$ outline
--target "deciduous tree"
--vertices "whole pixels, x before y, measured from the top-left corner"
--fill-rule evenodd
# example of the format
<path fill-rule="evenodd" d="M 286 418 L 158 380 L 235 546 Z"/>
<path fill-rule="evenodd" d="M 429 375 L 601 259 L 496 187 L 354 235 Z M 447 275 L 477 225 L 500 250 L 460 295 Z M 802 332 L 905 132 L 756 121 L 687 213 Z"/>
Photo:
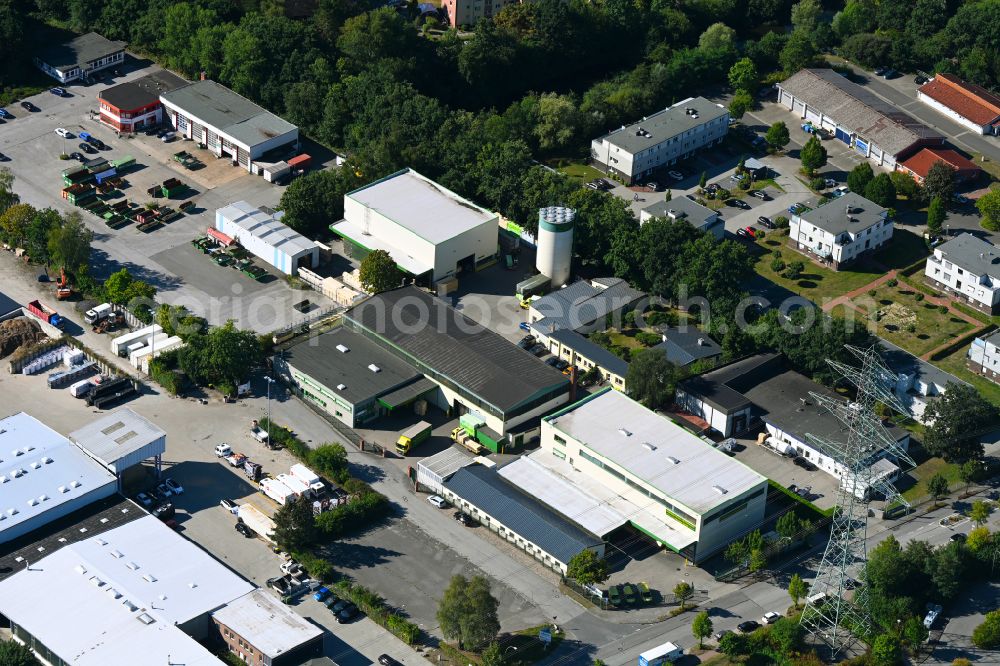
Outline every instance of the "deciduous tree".
<path fill-rule="evenodd" d="M 891 179 L 887 173 L 880 173 L 869 182 L 864 191 L 863 196 L 876 204 L 885 208 L 891 208 L 895 206 L 896 200 L 896 191 Z"/>
<path fill-rule="evenodd" d="M 869 183 L 873 180 L 875 176 L 871 166 L 866 161 L 856 166 L 848 173 L 847 184 L 850 191 L 857 193 L 863 196 Z"/>
<path fill-rule="evenodd" d="M 679 369 L 666 358 L 666 354 L 660 349 L 644 349 L 633 354 L 626 376 L 626 384 L 629 395 L 651 409 L 657 409 L 669 403 L 673 396 L 680 373 Z"/>
<path fill-rule="evenodd" d="M 387 251 L 379 249 L 369 252 L 360 263 L 359 272 L 359 279 L 365 290 L 372 294 L 377 294 L 400 286 L 403 274 Z"/>
<path fill-rule="evenodd" d="M 929 233 L 935 235 L 940 234 L 943 228 L 943 224 L 947 218 L 947 208 L 941 197 L 937 196 L 931 200 L 928 210 L 927 217 L 927 225 Z"/>
<path fill-rule="evenodd" d="M 927 481 L 927 489 L 929 494 L 936 500 L 939 500 L 948 495 L 949 489 L 949 485 L 947 480 L 941 473 L 936 473 Z"/>
<path fill-rule="evenodd" d="M 986 650 L 992 650 L 1000 647 L 1000 610 L 996 610 L 987 613 L 982 623 L 974 629 L 972 636 L 972 641 L 978 648 Z"/>
<path fill-rule="evenodd" d="M 790 139 L 788 128 L 783 121 L 778 121 L 770 126 L 765 135 L 765 139 L 769 146 L 774 150 L 780 150 L 789 143 Z"/>
<path fill-rule="evenodd" d="M 699 650 L 703 647 L 704 638 L 710 636 L 713 630 L 713 623 L 707 611 L 702 611 L 696 615 L 692 623 L 692 634 L 699 642 Z"/>
<path fill-rule="evenodd" d="M 871 656 L 871 660 L 872 666 L 898 666 L 901 662 L 902 656 L 900 646 L 899 638 L 892 634 L 888 633 L 883 633 L 876 637 L 872 645 Z"/>
<path fill-rule="evenodd" d="M 61 226 L 50 229 L 47 243 L 48 255 L 56 265 L 61 266 L 74 273 L 84 270 L 88 267 L 93 237 L 93 233 L 85 226 L 79 213 L 74 211 L 64 216 Z"/>
<path fill-rule="evenodd" d="M 753 108 L 754 101 L 752 95 L 748 92 L 744 90 L 737 90 L 734 94 L 730 102 L 728 109 L 732 117 L 736 119 L 740 119 L 749 111 Z"/>
<path fill-rule="evenodd" d="M 685 610 L 687 606 L 687 601 L 693 597 L 695 591 L 692 585 L 683 581 L 674 586 L 673 592 L 674 596 L 679 602 L 681 610 Z"/>
<path fill-rule="evenodd" d="M 570 559 L 567 568 L 567 577 L 572 578 L 582 585 L 590 585 L 606 581 L 609 576 L 607 561 L 596 554 L 593 550 L 585 549 Z"/>
<path fill-rule="evenodd" d="M 730 67 L 728 74 L 728 78 L 730 85 L 734 91 L 745 91 L 751 93 L 755 92 L 759 82 L 759 76 L 757 68 L 752 59 L 746 57 L 739 60 Z"/>
<path fill-rule="evenodd" d="M 310 545 L 314 542 L 316 535 L 316 526 L 311 503 L 304 498 L 298 497 L 287 502 L 274 513 L 273 520 L 275 525 L 273 535 L 275 542 L 286 551 L 297 551 Z"/>
<path fill-rule="evenodd" d="M 927 427 L 923 444 L 926 450 L 933 455 L 939 456 L 950 462 L 961 464 L 968 460 L 977 460 L 983 456 L 983 445 L 979 438 L 996 422 L 998 414 L 997 409 L 983 398 L 974 387 L 963 384 L 949 384 L 943 396 L 929 405 L 926 416 L 931 425 Z"/>
<path fill-rule="evenodd" d="M 980 500 L 976 500 L 973 504 L 970 510 L 969 517 L 972 522 L 977 526 L 982 526 L 988 521 L 991 511 L 990 503 Z"/>
<path fill-rule="evenodd" d="M 10 640 L 0 640 L 0 664 L 7 666 L 40 666 L 40 663 L 28 647 L 12 639 Z"/>
<path fill-rule="evenodd" d="M 796 607 L 799 605 L 799 601 L 808 594 L 808 584 L 797 574 L 793 574 L 788 586 L 788 593 Z"/>
<path fill-rule="evenodd" d="M 1000 190 L 996 189 L 992 189 L 981 197 L 976 202 L 976 206 L 982 217 L 982 225 L 989 230 L 1000 230 Z"/>
<path fill-rule="evenodd" d="M 441 626 L 442 632 L 446 638 L 459 641 L 460 648 L 478 650 L 486 646 L 496 638 L 500 628 L 497 612 L 499 602 L 491 595 L 489 583 L 483 576 L 474 576 L 471 580 L 457 574 L 451 580 L 438 607 L 437 618 Z"/>
<path fill-rule="evenodd" d="M 814 134 L 805 144 L 800 152 L 800 158 L 803 169 L 810 175 L 827 163 L 827 152 L 825 148 L 817 137 Z"/>
<path fill-rule="evenodd" d="M 932 164 L 924 181 L 923 187 L 927 197 L 931 198 L 938 197 L 945 203 L 950 202 L 954 193 L 955 183 L 955 170 L 943 161 L 939 161 Z"/>

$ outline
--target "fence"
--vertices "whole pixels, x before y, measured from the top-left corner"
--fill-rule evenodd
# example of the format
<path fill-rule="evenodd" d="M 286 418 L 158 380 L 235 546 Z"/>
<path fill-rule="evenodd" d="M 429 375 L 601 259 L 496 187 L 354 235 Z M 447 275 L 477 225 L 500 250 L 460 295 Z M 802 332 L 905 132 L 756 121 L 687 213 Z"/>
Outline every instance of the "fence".
<path fill-rule="evenodd" d="M 8 362 L 8 371 L 12 374 L 19 374 L 25 366 L 54 349 L 66 345 L 63 339 L 49 339 L 38 343 L 14 355 Z"/>
<path fill-rule="evenodd" d="M 126 323 L 130 328 L 135 329 L 141 328 L 147 326 L 147 324 L 138 319 L 133 313 L 123 306 L 116 304 L 112 304 L 112 309 L 113 311 L 122 315 Z"/>

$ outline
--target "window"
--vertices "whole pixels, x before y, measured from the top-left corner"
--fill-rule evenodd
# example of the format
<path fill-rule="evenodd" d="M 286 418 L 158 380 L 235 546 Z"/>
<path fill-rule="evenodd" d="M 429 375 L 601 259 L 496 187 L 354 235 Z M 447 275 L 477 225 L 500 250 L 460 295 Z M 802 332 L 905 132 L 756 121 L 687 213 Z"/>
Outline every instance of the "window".
<path fill-rule="evenodd" d="M 557 449 L 553 449 L 552 452 L 553 455 L 558 458 L 564 460 L 566 459 L 566 453 L 563 451 Z"/>
<path fill-rule="evenodd" d="M 558 435 L 554 435 L 554 439 L 555 443 L 562 445 L 566 445 L 566 440 L 562 437 Z"/>

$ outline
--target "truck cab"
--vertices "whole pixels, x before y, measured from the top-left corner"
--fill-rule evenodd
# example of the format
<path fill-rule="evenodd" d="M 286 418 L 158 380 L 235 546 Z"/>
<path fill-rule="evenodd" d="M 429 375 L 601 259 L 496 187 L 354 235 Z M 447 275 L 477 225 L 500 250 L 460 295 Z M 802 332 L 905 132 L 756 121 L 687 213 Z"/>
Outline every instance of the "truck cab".
<path fill-rule="evenodd" d="M 433 429 L 430 423 L 422 421 L 401 432 L 396 444 L 396 450 L 397 454 L 404 456 L 408 454 L 412 448 L 418 445 L 429 438 Z"/>

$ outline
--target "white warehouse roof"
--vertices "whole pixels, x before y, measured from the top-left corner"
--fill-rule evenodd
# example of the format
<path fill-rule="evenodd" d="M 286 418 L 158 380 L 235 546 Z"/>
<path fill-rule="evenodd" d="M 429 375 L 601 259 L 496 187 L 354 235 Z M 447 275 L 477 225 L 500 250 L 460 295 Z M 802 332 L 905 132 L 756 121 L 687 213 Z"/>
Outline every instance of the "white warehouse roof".
<path fill-rule="evenodd" d="M 115 476 L 91 459 L 66 438 L 26 413 L 21 412 L 0 420 L 0 542 L 16 537 L 48 521 L 40 517 L 50 512 L 56 517 L 57 509 L 62 508 L 62 515 L 115 492 L 116 482 Z"/>
<path fill-rule="evenodd" d="M 147 459 L 165 452 L 165 432 L 145 418 L 127 407 L 108 414 L 69 434 L 71 440 L 95 459 L 117 474 Z"/>
<path fill-rule="evenodd" d="M 255 648 L 273 659 L 321 635 L 323 631 L 292 611 L 274 596 L 260 589 L 256 589 L 233 601 L 212 615 L 214 618 L 241 636 L 250 638 Z"/>
<path fill-rule="evenodd" d="M 244 201 L 237 201 L 218 210 L 218 215 L 241 230 L 253 236 L 273 248 L 290 256 L 295 256 L 303 252 L 311 252 L 317 249 L 316 244 L 309 240 L 280 221 L 282 214 L 272 215 Z"/>
<path fill-rule="evenodd" d="M 740 462 L 731 458 L 671 421 L 656 414 L 619 391 L 608 389 L 581 401 L 545 419 L 554 427 L 614 464 L 695 512 L 704 514 L 716 506 L 734 498 L 766 481 L 764 477 Z"/>
<path fill-rule="evenodd" d="M 439 244 L 485 223 L 497 224 L 497 215 L 475 204 L 411 169 L 405 169 L 349 193 L 346 196 L 380 213 L 397 224 L 433 244 Z M 353 220 L 355 226 L 363 221 Z"/>
<path fill-rule="evenodd" d="M 253 586 L 151 515 L 65 547 L 0 582 L 0 611 L 42 644 L 73 666 L 133 666 L 141 654 L 141 663 L 154 664 L 170 663 L 197 666 L 220 663 L 212 654 L 176 626 L 207 614 L 252 590 Z"/>

